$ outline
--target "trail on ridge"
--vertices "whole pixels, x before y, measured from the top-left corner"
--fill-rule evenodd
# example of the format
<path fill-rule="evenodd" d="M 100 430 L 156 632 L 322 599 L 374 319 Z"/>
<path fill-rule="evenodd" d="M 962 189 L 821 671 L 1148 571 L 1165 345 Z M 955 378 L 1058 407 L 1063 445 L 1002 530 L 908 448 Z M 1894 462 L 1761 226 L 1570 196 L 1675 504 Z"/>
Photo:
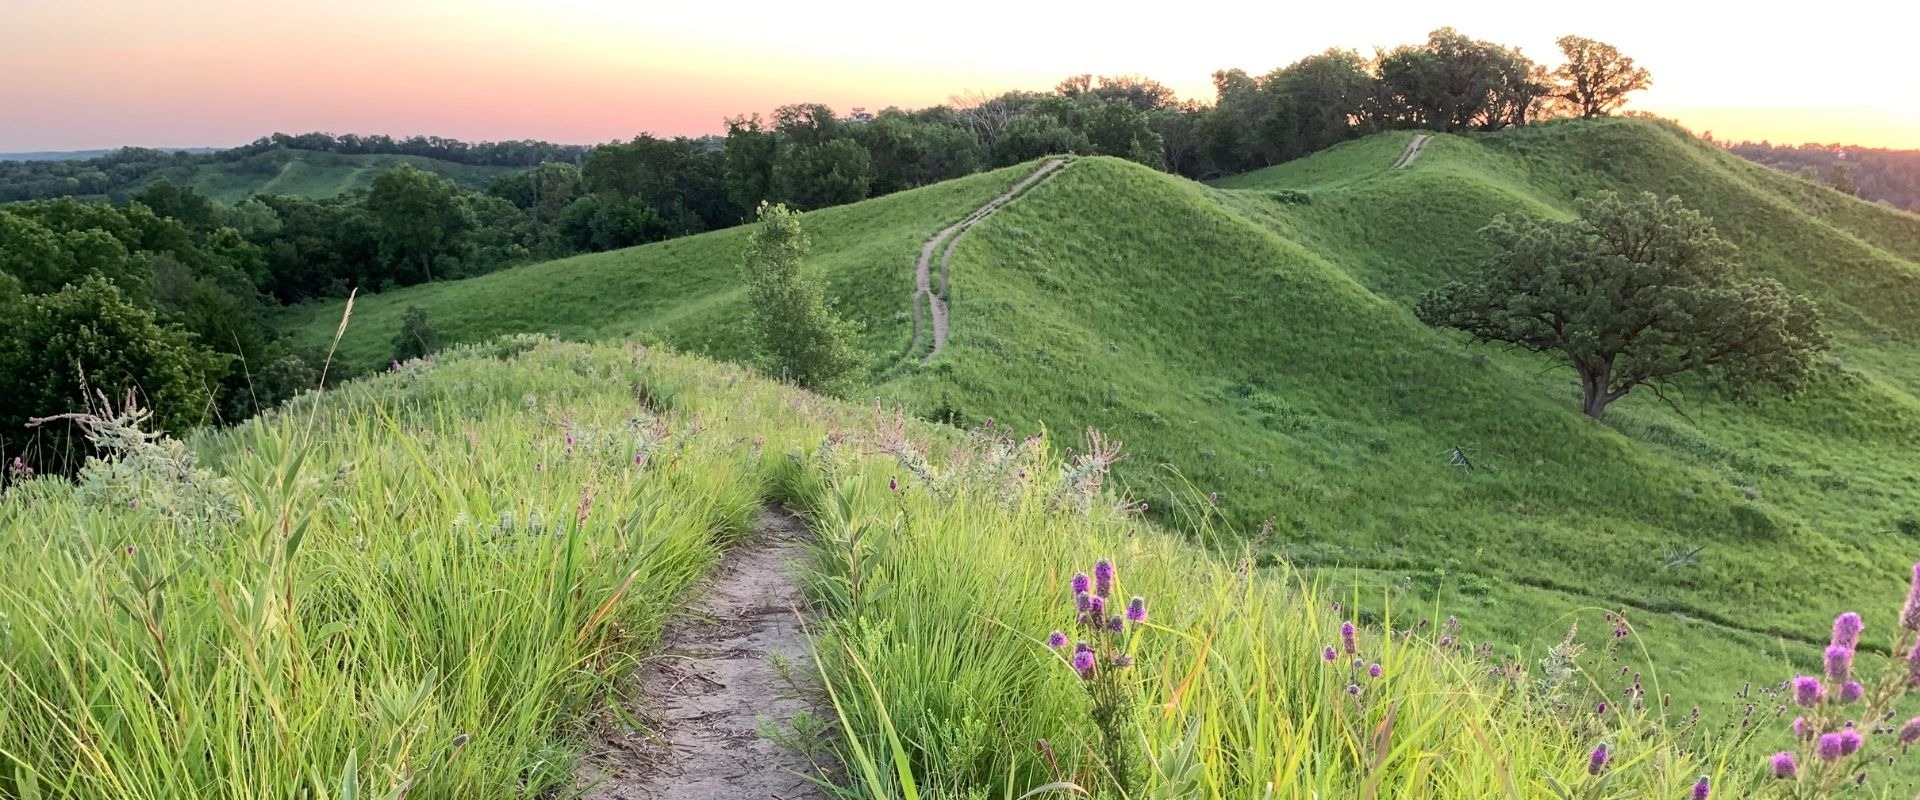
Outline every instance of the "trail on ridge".
<path fill-rule="evenodd" d="M 1419 157 L 1427 142 L 1431 139 L 1431 135 L 1422 133 L 1414 135 L 1403 154 L 1393 166 L 1397 169 L 1410 167 Z"/>
<path fill-rule="evenodd" d="M 1026 177 L 964 218 L 930 237 L 923 246 L 915 266 L 916 289 L 913 298 L 913 335 L 903 357 L 909 357 L 920 348 L 922 337 L 922 298 L 926 301 L 931 332 L 931 350 L 921 359 L 921 363 L 928 363 L 944 348 L 949 332 L 949 317 L 945 297 L 948 293 L 948 280 L 950 260 L 959 241 L 971 227 L 989 217 L 1000 208 L 1034 185 L 1049 177 L 1068 163 L 1066 158 L 1052 158 L 1042 164 Z M 946 247 L 941 257 L 938 292 L 933 289 L 932 258 L 944 240 Z"/>
<path fill-rule="evenodd" d="M 802 709 L 827 718 L 788 681 L 813 674 L 809 646 L 794 610 L 803 600 L 787 564 L 806 559 L 804 540 L 810 535 L 802 521 L 780 508 L 764 510 L 755 538 L 734 546 L 714 574 L 706 592 L 685 615 L 666 625 L 658 652 L 637 676 L 644 706 L 632 709 L 655 730 L 641 732 L 623 727 L 601 734 L 580 772 L 586 800 L 729 800 L 733 798 L 776 798 L 780 800 L 825 800 L 818 787 L 802 775 L 819 773 L 809 759 L 759 735 L 760 720 L 784 724 Z"/>

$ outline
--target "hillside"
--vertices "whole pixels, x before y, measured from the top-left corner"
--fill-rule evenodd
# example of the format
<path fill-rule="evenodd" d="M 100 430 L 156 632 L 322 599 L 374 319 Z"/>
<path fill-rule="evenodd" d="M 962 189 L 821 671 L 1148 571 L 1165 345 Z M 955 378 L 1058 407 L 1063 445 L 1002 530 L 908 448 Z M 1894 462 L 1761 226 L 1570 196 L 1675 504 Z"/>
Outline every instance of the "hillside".
<path fill-rule="evenodd" d="M 325 199 L 369 187 L 377 173 L 405 163 L 449 179 L 466 189 L 482 189 L 495 177 L 516 168 L 462 164 L 419 156 L 388 154 L 351 154 L 276 148 L 234 161 L 218 161 L 165 169 L 126 186 L 124 191 L 136 191 L 160 180 L 191 187 L 217 201 L 233 204 L 255 194 L 276 194 Z"/>
<path fill-rule="evenodd" d="M 1747 797 L 1764 780 L 1741 736 L 1656 728 L 1631 709 L 1596 715 L 1579 679 L 1537 697 L 1523 677 L 1500 678 L 1444 625 L 1413 625 L 1409 615 L 1346 628 L 1312 587 L 1284 569 L 1246 576 L 1120 508 L 1099 488 L 1102 466 L 1043 443 L 916 423 L 776 385 L 742 369 L 625 344 L 569 345 L 522 336 L 414 362 L 186 443 L 138 437 L 126 417 L 92 423 L 110 455 L 73 481 L 13 477 L 0 499 L 0 794 L 24 798 L 403 797 L 419 799 L 655 796 L 648 786 L 698 792 L 693 775 L 727 775 L 715 797 L 772 776 L 747 755 L 790 746 L 795 769 L 834 788 L 822 792 L 797 779 L 780 797 L 852 798 L 1102 796 L 1258 798 L 1553 796 L 1575 786 L 1586 796 L 1682 797 L 1706 781 L 1721 797 Z M 676 732 L 674 693 L 636 688 L 661 669 L 699 698 L 768 711 L 701 764 L 647 744 Z M 741 561 L 770 546 L 767 517 L 792 520 L 794 563 L 769 567 L 731 607 L 692 607 L 706 580 L 732 581 Z M 708 631 L 707 650 L 737 653 L 785 682 L 750 685 L 737 673 L 702 674 L 708 653 L 670 649 L 689 626 Z M 1106 634 L 1073 624 L 1073 573 L 1094 572 L 1093 593 L 1112 600 L 1116 626 Z M 803 614 L 811 648 L 781 659 L 742 630 Z M 1095 644 L 1098 663 L 1075 667 L 1045 643 L 1056 628 Z M 772 583 L 795 591 L 796 605 L 760 606 Z M 691 718 L 711 734 L 713 713 Z"/>
<path fill-rule="evenodd" d="M 1774 680 L 1813 660 L 1818 631 L 1853 598 L 1897 595 L 1919 528 L 1920 369 L 1913 331 L 1920 329 L 1920 218 L 1866 204 L 1735 158 L 1663 125 L 1628 119 L 1539 125 L 1482 136 L 1435 135 L 1409 169 L 1392 169 L 1412 134 L 1382 134 L 1208 187 L 1109 158 L 1080 159 L 973 229 L 952 258 L 952 341 L 927 367 L 893 366 L 910 335 L 911 266 L 921 243 L 1034 168 L 1032 164 L 808 215 L 817 257 L 845 311 L 865 322 L 876 394 L 932 418 L 1068 433 L 1092 425 L 1127 443 L 1118 478 L 1161 519 L 1191 529 L 1211 521 L 1249 534 L 1271 519 L 1262 547 L 1366 596 L 1389 595 L 1441 614 L 1463 608 L 1470 633 L 1509 642 L 1558 640 L 1573 609 L 1597 606 L 1625 611 L 1645 637 L 1662 678 L 1685 699 L 1727 704 L 1744 682 Z M 1476 231 L 1497 213 L 1569 214 L 1575 197 L 1604 188 L 1677 194 L 1714 218 L 1751 269 L 1817 298 L 1838 338 L 1832 361 L 1805 397 L 1738 406 L 1704 395 L 1683 397 L 1684 417 L 1650 397 L 1630 397 L 1600 425 L 1578 414 L 1572 379 L 1543 360 L 1472 347 L 1413 318 L 1412 301 L 1485 255 Z M 523 329 L 583 338 L 637 335 L 728 358 L 743 353 L 735 263 L 745 232 L 734 230 L 361 299 L 341 354 L 356 369 L 380 365 L 405 306 L 418 305 L 455 342 Z M 301 308 L 286 321 L 302 342 L 323 344 L 339 320 L 338 304 Z M 1869 629 L 1888 630 L 1891 613 L 1868 613 Z"/>

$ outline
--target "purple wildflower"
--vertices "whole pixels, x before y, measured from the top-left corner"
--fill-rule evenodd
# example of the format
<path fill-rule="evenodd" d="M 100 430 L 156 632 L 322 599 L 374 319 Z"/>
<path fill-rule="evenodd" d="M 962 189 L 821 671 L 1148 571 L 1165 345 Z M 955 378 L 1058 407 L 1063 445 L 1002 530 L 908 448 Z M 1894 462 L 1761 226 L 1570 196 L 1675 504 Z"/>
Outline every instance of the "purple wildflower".
<path fill-rule="evenodd" d="M 1454 640 L 1452 636 L 1448 635 L 1444 635 L 1438 640 L 1438 645 L 1443 648 L 1449 648 L 1453 646 Z"/>
<path fill-rule="evenodd" d="M 1843 750 L 1844 746 L 1841 733 L 1825 733 L 1819 737 L 1816 747 L 1816 754 L 1820 759 L 1830 761 L 1838 759 L 1844 755 Z"/>
<path fill-rule="evenodd" d="M 1603 701 L 1598 703 L 1595 710 L 1595 714 L 1605 714 L 1609 709 L 1609 704 Z"/>
<path fill-rule="evenodd" d="M 1092 602 L 1091 596 L 1084 591 L 1076 592 L 1075 601 L 1076 609 L 1082 612 L 1086 612 L 1091 608 Z"/>
<path fill-rule="evenodd" d="M 1850 756 L 1859 750 L 1863 743 L 1863 738 L 1861 734 L 1852 728 L 1848 728 L 1839 732 L 1842 756 Z"/>
<path fill-rule="evenodd" d="M 1842 684 L 1850 679 L 1852 662 L 1854 654 L 1853 649 L 1835 645 L 1826 649 L 1824 660 L 1827 679 L 1831 682 L 1837 684 Z"/>
<path fill-rule="evenodd" d="M 1908 659 L 1909 681 L 1911 686 L 1920 687 L 1920 645 L 1916 645 L 1909 653 L 1907 657 Z"/>
<path fill-rule="evenodd" d="M 1851 650 L 1857 647 L 1863 627 L 1862 621 L 1859 615 L 1853 612 L 1847 612 L 1837 616 L 1833 624 L 1831 642 L 1833 646 L 1843 647 Z"/>
<path fill-rule="evenodd" d="M 1810 733 L 1810 729 L 1806 720 L 1804 717 L 1797 717 L 1790 726 L 1797 739 L 1805 739 L 1809 737 Z"/>
<path fill-rule="evenodd" d="M 1096 663 L 1096 658 L 1091 650 L 1083 650 L 1075 653 L 1071 662 L 1072 667 L 1085 679 L 1091 679 Z"/>
<path fill-rule="evenodd" d="M 1137 624 L 1146 622 L 1147 616 L 1144 597 L 1135 596 L 1128 603 L 1125 614 L 1127 620 Z"/>
<path fill-rule="evenodd" d="M 898 491 L 898 484 L 897 477 L 890 477 L 888 484 L 889 490 L 896 492 Z"/>
<path fill-rule="evenodd" d="M 1697 780 L 1692 789 L 1691 796 L 1692 800 L 1708 800 L 1711 790 L 1709 778 L 1703 775 Z"/>
<path fill-rule="evenodd" d="M 1129 655 L 1123 653 L 1116 653 L 1112 658 L 1112 663 L 1115 668 L 1126 668 L 1132 666 L 1133 660 Z"/>
<path fill-rule="evenodd" d="M 1114 565 L 1107 558 L 1097 561 L 1094 568 L 1095 594 L 1102 598 L 1111 597 L 1115 575 Z"/>
<path fill-rule="evenodd" d="M 1770 764 L 1771 770 L 1775 777 L 1781 779 L 1792 779 L 1797 773 L 1797 761 L 1791 752 L 1782 751 L 1775 754 L 1771 757 Z"/>
<path fill-rule="evenodd" d="M 1071 590 L 1077 594 L 1085 594 L 1090 592 L 1091 588 L 1091 579 L 1084 573 L 1076 573 L 1071 580 Z"/>
<path fill-rule="evenodd" d="M 1381 664 L 1377 663 L 1374 663 L 1369 666 L 1367 670 L 1370 677 L 1377 679 L 1383 677 L 1383 668 Z"/>
<path fill-rule="evenodd" d="M 1331 646 L 1327 646 L 1322 653 L 1322 657 L 1324 661 L 1330 663 L 1334 661 L 1337 657 L 1336 650 Z"/>
<path fill-rule="evenodd" d="M 1357 648 L 1355 640 L 1356 630 L 1354 625 L 1350 620 L 1341 624 L 1340 633 L 1344 650 L 1347 654 L 1353 654 L 1357 652 Z"/>
<path fill-rule="evenodd" d="M 1814 707 L 1824 696 L 1824 688 L 1818 678 L 1810 676 L 1798 676 L 1791 682 L 1795 703 L 1803 707 Z"/>
<path fill-rule="evenodd" d="M 1358 696 L 1361 692 L 1361 688 L 1358 684 L 1350 683 L 1346 689 L 1346 693 L 1351 696 Z"/>
<path fill-rule="evenodd" d="M 1590 754 L 1589 758 L 1588 771 L 1590 775 L 1597 776 L 1604 772 L 1610 759 L 1610 754 L 1607 746 L 1603 741 Z"/>
<path fill-rule="evenodd" d="M 644 464 L 645 457 L 643 453 L 635 453 L 633 460 L 634 465 L 640 465 Z"/>
<path fill-rule="evenodd" d="M 1861 699 L 1864 693 L 1864 687 L 1858 681 L 1848 681 L 1842 685 L 1839 695 L 1841 703 L 1852 703 Z"/>
<path fill-rule="evenodd" d="M 1914 631 L 1920 631 L 1920 563 L 1916 563 L 1913 568 L 1913 579 L 1910 587 L 1909 594 L 1901 614 L 1900 623 L 1904 628 Z"/>
<path fill-rule="evenodd" d="M 1124 629 L 1124 620 L 1119 616 L 1112 616 L 1107 618 L 1107 628 L 1109 632 L 1116 633 L 1121 633 Z"/>
<path fill-rule="evenodd" d="M 1100 596 L 1094 596 L 1089 599 L 1088 612 L 1091 618 L 1098 622 L 1104 623 L 1105 607 L 1105 598 Z"/>
<path fill-rule="evenodd" d="M 1065 647 L 1069 639 L 1064 632 L 1056 630 L 1049 635 L 1047 642 L 1047 646 L 1051 649 L 1057 650 Z"/>
<path fill-rule="evenodd" d="M 1920 741 L 1920 717 L 1914 717 L 1903 724 L 1899 731 L 1899 740 L 1902 746 L 1910 746 Z"/>
<path fill-rule="evenodd" d="M 1356 671 L 1363 669 L 1366 665 L 1364 659 L 1355 657 L 1351 663 L 1351 668 Z"/>

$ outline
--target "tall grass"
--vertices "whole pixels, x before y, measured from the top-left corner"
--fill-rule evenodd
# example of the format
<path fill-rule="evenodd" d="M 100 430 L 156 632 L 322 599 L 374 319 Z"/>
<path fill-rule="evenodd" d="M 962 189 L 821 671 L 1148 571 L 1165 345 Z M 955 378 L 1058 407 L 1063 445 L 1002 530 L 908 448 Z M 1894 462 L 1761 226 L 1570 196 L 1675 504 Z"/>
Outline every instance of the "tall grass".
<path fill-rule="evenodd" d="M 1393 609 L 1356 633 L 1356 654 L 1345 653 L 1333 601 L 1286 567 L 1256 568 L 1249 548 L 1240 561 L 1215 559 L 1138 519 L 1136 506 L 1075 508 L 1085 459 L 1062 464 L 1041 447 L 1001 442 L 927 459 L 884 430 L 869 446 L 824 446 L 789 491 L 807 508 L 821 540 L 813 590 L 827 616 L 816 641 L 820 669 L 845 726 L 850 798 L 1021 797 L 1031 792 L 1148 798 L 1684 797 L 1704 774 L 1720 797 L 1744 797 L 1762 778 L 1742 731 L 1666 724 L 1657 703 L 1595 709 L 1607 676 L 1583 674 L 1577 664 L 1613 662 L 1560 652 L 1537 664 L 1476 659 L 1441 625 L 1419 623 L 1420 609 Z M 1044 640 L 1057 628 L 1080 640 L 1093 635 L 1076 626 L 1069 578 L 1104 557 L 1118 566 L 1116 598 L 1145 597 L 1151 617 L 1127 635 L 1135 664 L 1116 673 L 1138 705 L 1134 724 L 1118 731 L 1099 731 L 1082 678 Z M 1117 734 L 1139 758 L 1131 792 L 1122 792 L 1100 737 Z M 1612 755 L 1608 769 L 1590 775 L 1590 753 L 1604 742 Z M 848 458 L 860 449 L 900 453 L 898 461 Z M 1597 629 L 1578 641 L 1609 638 L 1611 631 Z"/>
<path fill-rule="evenodd" d="M 209 466 L 165 442 L 128 445 L 113 462 L 93 465 L 77 487 L 42 478 L 13 488 L 0 508 L 0 796 L 21 798 L 540 797 L 570 785 L 583 727 L 675 607 L 679 595 L 753 519 L 761 491 L 752 451 L 713 433 L 648 391 L 626 353 L 552 349 L 520 356 L 509 371 L 489 359 L 456 356 L 343 388 L 196 444 Z"/>

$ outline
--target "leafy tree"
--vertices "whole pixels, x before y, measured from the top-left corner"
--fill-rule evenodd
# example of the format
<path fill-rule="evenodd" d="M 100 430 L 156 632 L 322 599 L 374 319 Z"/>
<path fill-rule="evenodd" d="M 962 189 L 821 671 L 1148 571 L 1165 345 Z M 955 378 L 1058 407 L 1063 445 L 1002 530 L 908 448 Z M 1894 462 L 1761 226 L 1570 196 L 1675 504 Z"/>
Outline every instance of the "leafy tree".
<path fill-rule="evenodd" d="M 10 389 L 0 393 L 0 434 L 11 440 L 28 433 L 24 427 L 29 419 L 83 410 L 93 401 L 87 391 L 101 392 L 115 402 L 130 393 L 154 411 L 158 424 L 176 432 L 208 421 L 213 407 L 213 391 L 226 364 L 197 345 L 188 333 L 158 324 L 153 313 L 128 304 L 116 287 L 96 277 L 49 295 L 25 298 L 16 324 L 0 340 L 0 382 Z M 83 452 L 62 430 L 42 430 L 43 463 L 78 465 Z"/>
<path fill-rule="evenodd" d="M 763 123 L 758 114 L 728 118 L 724 149 L 724 172 L 727 195 L 741 208 L 756 208 L 774 194 L 773 172 L 779 155 L 779 138 L 775 132 L 763 129 Z"/>
<path fill-rule="evenodd" d="M 1027 113 L 1015 118 L 1002 127 L 992 146 L 995 163 L 1002 166 L 1016 164 L 1046 155 L 1077 152 L 1088 148 L 1086 137 L 1051 115 L 1040 113 Z"/>
<path fill-rule="evenodd" d="M 393 341 L 392 359 L 397 362 L 423 357 L 437 351 L 440 347 L 439 333 L 429 324 L 426 310 L 418 306 L 409 305 L 404 313 L 401 326 Z"/>
<path fill-rule="evenodd" d="M 443 178 L 409 165 L 402 165 L 376 175 L 365 200 L 365 207 L 371 218 L 382 258 L 402 284 L 433 280 L 433 265 L 437 259 L 459 253 L 464 247 L 473 222 L 454 185 Z M 416 274 L 411 271 L 415 265 L 420 271 Z"/>
<path fill-rule="evenodd" d="M 1394 118 L 1386 121 L 1393 127 L 1424 127 L 1447 131 L 1494 130 L 1513 124 L 1524 124 L 1550 93 L 1541 70 L 1517 50 L 1467 37 L 1448 27 L 1432 32 L 1426 44 L 1396 48 L 1380 57 L 1378 69 L 1383 88 L 1390 94 Z"/>
<path fill-rule="evenodd" d="M 1163 153 L 1163 138 L 1150 127 L 1148 115 L 1126 102 L 1117 100 L 1099 100 L 1075 109 L 1076 120 L 1088 152 L 1095 155 L 1107 155 L 1125 158 L 1159 169 L 1164 168 Z"/>
<path fill-rule="evenodd" d="M 1584 118 L 1604 115 L 1623 105 L 1627 94 L 1650 87 L 1651 79 L 1649 71 L 1636 66 L 1632 58 L 1624 56 L 1612 45 L 1583 37 L 1568 35 L 1556 40 L 1567 61 L 1554 72 L 1559 84 L 1556 95 Z"/>
<path fill-rule="evenodd" d="M 148 207 L 158 216 L 175 219 L 192 231 L 208 231 L 215 227 L 216 210 L 212 201 L 189 186 L 179 187 L 163 179 L 132 195 L 131 199 Z"/>
<path fill-rule="evenodd" d="M 811 243 L 801 226 L 798 214 L 783 205 L 762 205 L 759 210 L 760 223 L 751 235 L 743 259 L 743 272 L 748 285 L 751 333 L 757 351 L 775 373 L 802 386 L 829 391 L 844 385 L 862 365 L 863 358 L 855 346 L 856 326 L 838 317 L 826 303 L 822 282 L 804 273 L 804 258 Z"/>
<path fill-rule="evenodd" d="M 814 209 L 858 201 L 869 195 L 873 178 L 871 156 L 856 142 L 849 139 L 837 139 L 819 144 L 793 144 L 784 149 L 773 171 L 773 183 L 776 196 L 786 203 L 805 209 Z"/>
<path fill-rule="evenodd" d="M 1454 282 L 1423 297 L 1417 312 L 1426 323 L 1465 330 L 1480 342 L 1505 342 L 1529 351 L 1559 354 L 1580 376 L 1585 414 L 1598 419 L 1612 402 L 1643 386 L 1658 394 L 1665 384 L 1686 373 L 1706 373 L 1735 395 L 1762 385 L 1789 391 L 1796 388 L 1827 341 L 1812 303 L 1768 279 L 1734 282 L 1733 248 L 1719 237 L 1707 217 L 1684 207 L 1677 197 L 1663 200 L 1650 193 L 1632 199 L 1606 192 L 1579 202 L 1579 218 L 1568 221 L 1499 217 L 1483 232 L 1499 248 L 1482 273 L 1465 282 Z"/>

